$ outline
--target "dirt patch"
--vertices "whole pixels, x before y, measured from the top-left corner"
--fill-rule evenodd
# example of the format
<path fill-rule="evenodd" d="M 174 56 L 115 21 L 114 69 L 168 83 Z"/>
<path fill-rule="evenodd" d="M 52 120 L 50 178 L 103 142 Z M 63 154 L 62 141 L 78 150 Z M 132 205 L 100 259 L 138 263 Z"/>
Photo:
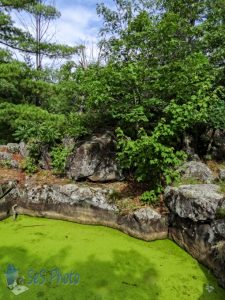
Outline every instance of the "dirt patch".
<path fill-rule="evenodd" d="M 26 177 L 25 173 L 20 170 L 11 169 L 5 168 L 0 168 L 0 183 L 2 184 L 9 181 L 16 181 L 21 184 L 23 184 L 25 181 L 25 177 Z"/>

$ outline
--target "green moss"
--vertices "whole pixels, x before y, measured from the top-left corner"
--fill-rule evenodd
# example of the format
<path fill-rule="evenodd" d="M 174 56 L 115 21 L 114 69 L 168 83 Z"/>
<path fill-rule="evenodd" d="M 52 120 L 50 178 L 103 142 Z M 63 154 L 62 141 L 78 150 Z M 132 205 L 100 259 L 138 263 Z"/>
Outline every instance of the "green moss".
<path fill-rule="evenodd" d="M 221 193 L 225 194 L 225 181 L 220 180 L 220 182 L 219 180 L 217 184 L 219 185 L 220 189 L 219 189 Z"/>
<path fill-rule="evenodd" d="M 221 208 L 217 209 L 216 213 L 216 217 L 219 219 L 221 219 L 225 218 L 225 208 Z"/>
<path fill-rule="evenodd" d="M 73 271 L 80 273 L 80 281 L 79 285 L 46 284 L 39 286 L 31 285 L 28 291 L 16 298 L 23 300 L 34 300 L 38 299 L 49 300 L 75 300 L 92 300 L 96 299 L 113 300 L 130 300 L 134 299 L 149 300 L 181 300 L 218 300 L 225 299 L 225 291 L 218 286 L 214 277 L 194 259 L 174 243 L 168 240 L 147 242 L 132 238 L 118 231 L 106 227 L 74 224 L 69 222 L 20 216 L 15 223 L 11 218 L 0 222 L 0 233 L 1 237 L 0 250 L 0 299 L 14 299 L 15 297 L 6 287 L 3 273 L 9 263 L 14 264 L 26 279 L 29 268 L 39 271 L 44 268 L 48 270 L 57 267 L 64 273 Z M 214 290 L 210 292 L 206 289 L 210 286 L 214 286 Z"/>
<path fill-rule="evenodd" d="M 192 177 L 193 178 L 188 178 L 180 177 L 178 180 L 173 183 L 173 186 L 177 187 L 181 185 L 186 185 L 197 184 L 201 184 L 204 183 L 200 180 L 196 178 Z"/>

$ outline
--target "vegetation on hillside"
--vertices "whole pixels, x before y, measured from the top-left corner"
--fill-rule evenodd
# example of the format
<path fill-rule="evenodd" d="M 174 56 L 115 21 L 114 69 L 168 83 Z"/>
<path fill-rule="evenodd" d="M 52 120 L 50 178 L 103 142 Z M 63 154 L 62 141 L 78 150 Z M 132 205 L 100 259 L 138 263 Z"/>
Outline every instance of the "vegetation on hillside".
<path fill-rule="evenodd" d="M 70 58 L 73 53 L 79 55 L 83 48 L 65 46 L 52 43 L 46 43 L 36 39 L 29 33 L 15 27 L 12 21 L 11 14 L 13 10 L 22 10 L 52 18 L 57 17 L 58 13 L 54 8 L 45 5 L 40 1 L 22 0 L 24 1 L 0 0 L 0 7 L 0 95 L 0 118 L 1 142 L 20 140 L 40 145 L 47 144 L 52 148 L 61 147 L 63 137 L 72 137 L 79 138 L 103 128 L 112 130 L 117 134 L 118 158 L 124 170 L 133 175 L 137 181 L 148 182 L 150 191 L 143 195 L 143 199 L 153 201 L 166 184 L 170 184 L 177 175 L 174 169 L 185 157 L 183 150 L 184 139 L 187 134 L 193 137 L 197 152 L 201 155 L 206 155 L 209 145 L 201 140 L 202 135 L 217 129 L 225 129 L 224 113 L 225 109 L 225 5 L 223 1 L 197 0 L 152 0 L 146 1 L 114 0 L 116 9 L 112 10 L 103 4 L 97 5 L 97 12 L 104 22 L 100 32 L 101 60 L 86 65 L 80 64 Z M 52 58 L 66 57 L 67 61 L 58 69 L 37 66 L 29 61 L 23 62 L 16 60 L 12 54 L 13 49 L 31 55 L 43 55 Z"/>

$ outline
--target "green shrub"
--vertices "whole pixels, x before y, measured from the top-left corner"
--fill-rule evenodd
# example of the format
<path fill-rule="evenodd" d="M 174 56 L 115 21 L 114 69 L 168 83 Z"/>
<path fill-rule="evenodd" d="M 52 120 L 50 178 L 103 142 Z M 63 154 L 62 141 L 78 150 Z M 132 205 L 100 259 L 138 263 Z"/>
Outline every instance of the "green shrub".
<path fill-rule="evenodd" d="M 142 194 L 140 199 L 142 200 L 140 201 L 147 202 L 150 204 L 156 204 L 159 200 L 159 196 L 157 196 L 156 192 L 153 190 L 149 191 L 147 191 Z"/>
<path fill-rule="evenodd" d="M 21 165 L 22 171 L 23 169 L 26 173 L 31 174 L 32 174 L 38 171 L 38 169 L 36 165 L 36 163 L 34 159 L 30 157 L 28 157 L 22 161 Z"/>
<path fill-rule="evenodd" d="M 0 160 L 0 166 L 4 168 L 10 168 L 11 167 L 11 163 L 10 160 Z"/>
<path fill-rule="evenodd" d="M 7 125 L 11 132 L 13 132 L 13 136 L 18 140 L 22 140 L 28 142 L 34 140 L 40 143 L 54 145 L 61 141 L 65 136 L 69 136 L 78 137 L 87 133 L 87 131 L 84 126 L 82 122 L 83 122 L 79 114 L 72 113 L 67 116 L 62 114 L 56 114 L 50 113 L 45 110 L 35 106 L 31 105 L 16 105 L 9 103 L 0 103 L 0 128 Z"/>
<path fill-rule="evenodd" d="M 51 164 L 53 168 L 53 172 L 56 174 L 60 174 L 61 175 L 65 174 L 65 170 L 66 162 L 68 157 L 71 152 L 71 149 L 63 146 L 59 146 L 53 148 L 50 154 L 52 159 L 52 163 Z"/>

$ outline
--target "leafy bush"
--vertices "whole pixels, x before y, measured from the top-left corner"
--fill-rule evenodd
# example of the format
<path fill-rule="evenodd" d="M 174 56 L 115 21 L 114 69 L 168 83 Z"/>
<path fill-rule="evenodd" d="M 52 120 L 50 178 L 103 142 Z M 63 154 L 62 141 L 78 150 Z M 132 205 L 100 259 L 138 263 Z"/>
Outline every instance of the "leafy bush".
<path fill-rule="evenodd" d="M 138 181 L 151 181 L 154 190 L 162 189 L 166 185 L 170 184 L 177 178 L 178 174 L 174 169 L 186 158 L 186 154 L 182 151 L 178 150 L 173 146 L 177 144 L 177 139 L 182 132 L 200 122 L 203 123 L 207 121 L 207 111 L 209 99 L 206 88 L 205 92 L 201 91 L 198 96 L 192 96 L 189 101 L 181 105 L 172 100 L 164 110 L 164 116 L 155 127 L 153 131 L 149 134 L 143 128 L 139 129 L 137 139 L 133 140 L 129 137 L 125 135 L 123 131 L 119 128 L 117 129 L 118 145 L 119 150 L 118 157 L 124 169 L 132 169 Z"/>
<path fill-rule="evenodd" d="M 159 200 L 159 194 L 158 196 L 154 190 L 150 190 L 152 191 L 147 191 L 142 194 L 140 199 L 142 200 L 140 201 L 147 202 L 150 204 L 156 204 Z"/>
<path fill-rule="evenodd" d="M 11 161 L 9 160 L 0 160 L 0 166 L 4 168 L 11 168 Z"/>
<path fill-rule="evenodd" d="M 208 115 L 208 122 L 210 123 L 211 127 L 215 129 L 219 129 L 224 130 L 225 128 L 225 121 L 224 117 L 225 113 L 225 103 L 224 99 L 225 95 L 225 91 L 224 88 L 220 87 L 221 88 L 218 88 L 214 94 L 214 96 L 211 100 L 211 104 L 209 108 Z"/>
<path fill-rule="evenodd" d="M 57 142 L 61 141 L 62 138 L 69 135 L 76 137 L 80 136 L 86 133 L 87 131 L 82 124 L 82 121 L 78 114 L 71 114 L 67 116 L 60 114 L 53 114 L 46 111 L 38 107 L 30 105 L 16 105 L 8 103 L 0 103 L 0 127 L 8 123 L 9 128 L 14 132 L 14 137 L 18 140 L 22 140 L 28 142 L 31 140 L 35 140 L 42 143 L 48 143 L 53 145 Z"/>
<path fill-rule="evenodd" d="M 38 169 L 36 165 L 36 163 L 34 159 L 30 157 L 29 157 L 25 159 L 21 162 L 21 166 L 22 170 L 24 170 L 26 173 L 31 174 L 32 174 L 38 171 Z"/>
<path fill-rule="evenodd" d="M 52 159 L 52 165 L 54 173 L 57 174 L 63 175 L 65 173 L 65 169 L 66 163 L 68 157 L 71 152 L 71 149 L 67 148 L 63 146 L 59 146 L 53 148 L 50 155 L 51 155 Z"/>

